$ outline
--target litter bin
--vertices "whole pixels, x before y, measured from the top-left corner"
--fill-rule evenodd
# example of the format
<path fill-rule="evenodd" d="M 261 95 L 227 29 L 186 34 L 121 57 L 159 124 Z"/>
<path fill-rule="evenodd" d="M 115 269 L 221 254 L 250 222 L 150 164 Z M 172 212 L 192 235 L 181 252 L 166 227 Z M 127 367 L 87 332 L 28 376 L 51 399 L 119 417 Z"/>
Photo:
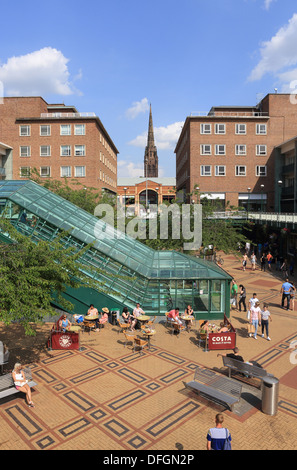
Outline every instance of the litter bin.
<path fill-rule="evenodd" d="M 273 416 L 277 413 L 278 404 L 279 386 L 279 381 L 277 378 L 270 376 L 272 377 L 266 377 L 263 379 L 262 390 L 262 409 L 263 413 Z"/>
<path fill-rule="evenodd" d="M 117 311 L 111 311 L 111 323 L 112 325 L 116 325 L 117 323 Z"/>

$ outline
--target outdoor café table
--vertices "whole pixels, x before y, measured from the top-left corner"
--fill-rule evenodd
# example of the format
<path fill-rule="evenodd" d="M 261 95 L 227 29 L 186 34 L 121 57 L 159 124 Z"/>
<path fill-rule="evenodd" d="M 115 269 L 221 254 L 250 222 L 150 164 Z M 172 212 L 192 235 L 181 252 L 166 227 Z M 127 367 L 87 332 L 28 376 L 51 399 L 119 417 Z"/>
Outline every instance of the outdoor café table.
<path fill-rule="evenodd" d="M 192 319 L 193 321 L 194 317 L 191 315 L 182 315 L 181 318 L 182 319 L 185 321 L 186 325 L 187 332 L 188 331 L 190 331 L 190 324 Z"/>
<path fill-rule="evenodd" d="M 69 330 L 69 331 L 77 333 L 79 333 L 80 329 L 81 331 L 81 326 L 78 326 L 74 325 L 70 327 Z"/>
<path fill-rule="evenodd" d="M 151 342 L 150 342 L 152 335 L 153 337 L 156 333 L 156 330 L 144 329 L 142 329 L 142 334 L 147 337 L 148 343 L 148 349 L 150 349 Z"/>
<path fill-rule="evenodd" d="M 138 321 L 143 322 L 144 325 L 147 321 L 151 320 L 150 319 L 150 316 L 144 315 L 140 315 L 142 316 L 135 317 Z"/>
<path fill-rule="evenodd" d="M 89 315 L 88 317 L 88 315 L 84 317 L 84 320 L 89 321 L 94 321 L 99 319 L 99 315 Z"/>

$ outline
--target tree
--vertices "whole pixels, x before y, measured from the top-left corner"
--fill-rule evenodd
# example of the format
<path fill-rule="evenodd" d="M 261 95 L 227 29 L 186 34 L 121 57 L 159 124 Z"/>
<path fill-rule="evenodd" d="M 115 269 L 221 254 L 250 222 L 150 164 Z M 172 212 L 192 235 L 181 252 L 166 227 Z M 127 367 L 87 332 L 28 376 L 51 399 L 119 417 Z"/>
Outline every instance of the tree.
<path fill-rule="evenodd" d="M 24 326 L 26 335 L 34 335 L 34 331 L 29 323 L 41 321 L 45 316 L 57 314 L 51 304 L 53 293 L 57 296 L 60 305 L 67 310 L 73 307 L 62 295 L 67 285 L 76 288 L 85 283 L 90 284 L 90 279 L 82 274 L 79 259 L 89 247 L 76 251 L 71 247 L 66 249 L 60 241 L 65 234 L 63 233 L 50 243 L 42 241 L 35 243 L 25 236 L 21 234 L 6 220 L 0 220 L 0 230 L 10 235 L 11 243 L 0 243 L 0 320 L 7 324 L 17 320 Z"/>

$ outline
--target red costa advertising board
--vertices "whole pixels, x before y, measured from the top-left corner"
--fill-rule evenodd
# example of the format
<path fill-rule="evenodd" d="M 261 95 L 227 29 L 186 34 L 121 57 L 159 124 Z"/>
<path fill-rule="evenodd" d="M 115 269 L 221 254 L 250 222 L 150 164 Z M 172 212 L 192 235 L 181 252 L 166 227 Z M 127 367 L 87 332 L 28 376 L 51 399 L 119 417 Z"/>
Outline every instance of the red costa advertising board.
<path fill-rule="evenodd" d="M 61 332 L 53 331 L 55 332 L 51 332 L 51 336 L 49 340 L 49 346 L 54 350 L 70 350 L 79 349 L 79 335 L 78 333 L 68 332 L 65 333 Z"/>
<path fill-rule="evenodd" d="M 208 346 L 209 350 L 224 350 L 233 349 L 236 345 L 236 333 L 234 332 L 227 332 L 225 333 L 210 333 L 209 335 L 208 342 Z"/>

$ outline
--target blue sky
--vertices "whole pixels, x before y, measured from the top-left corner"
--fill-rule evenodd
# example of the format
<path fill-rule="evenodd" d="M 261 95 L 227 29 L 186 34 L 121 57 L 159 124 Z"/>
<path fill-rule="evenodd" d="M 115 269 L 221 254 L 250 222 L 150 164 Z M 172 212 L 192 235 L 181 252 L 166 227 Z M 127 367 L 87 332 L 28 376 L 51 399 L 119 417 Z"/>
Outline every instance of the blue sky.
<path fill-rule="evenodd" d="M 17 96 L 36 95 L 41 96 L 50 103 L 74 104 L 80 112 L 95 112 L 100 118 L 120 152 L 118 159 L 118 176 L 139 176 L 143 174 L 143 163 L 150 102 L 152 106 L 156 143 L 158 148 L 160 176 L 175 176 L 175 158 L 174 149 L 184 121 L 192 112 L 208 112 L 213 105 L 255 105 L 262 97 L 278 88 L 279 92 L 291 92 L 297 77 L 297 6 L 295 0 L 158 0 L 59 1 L 53 0 L 47 4 L 30 0 L 26 3 L 16 0 L 1 5 L 0 81 L 3 85 L 4 96 Z"/>

